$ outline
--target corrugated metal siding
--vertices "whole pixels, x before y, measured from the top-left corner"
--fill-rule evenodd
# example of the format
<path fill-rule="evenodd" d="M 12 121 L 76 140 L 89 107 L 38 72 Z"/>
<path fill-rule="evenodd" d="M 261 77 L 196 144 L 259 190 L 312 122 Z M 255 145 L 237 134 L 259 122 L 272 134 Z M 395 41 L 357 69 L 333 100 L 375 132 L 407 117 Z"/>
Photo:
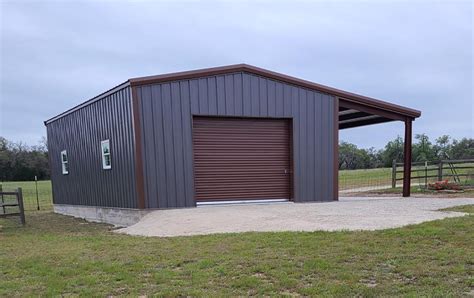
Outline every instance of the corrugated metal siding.
<path fill-rule="evenodd" d="M 53 200 L 55 204 L 63 204 L 136 208 L 137 204 L 135 180 L 133 134 L 130 92 L 130 87 L 126 87 L 106 97 L 61 118 L 47 125 L 48 146 L 51 163 L 51 176 L 53 188 Z M 112 166 L 111 170 L 102 169 L 100 141 L 110 139 Z M 67 150 L 69 165 L 69 174 L 63 176 L 61 168 L 60 154 L 61 150 Z"/>
<path fill-rule="evenodd" d="M 291 85 L 270 79 L 246 73 L 235 73 L 204 78 L 136 87 L 138 96 L 141 100 L 140 116 L 142 123 L 146 203 L 147 208 L 187 207 L 195 205 L 194 189 L 192 131 L 192 115 L 262 117 L 288 117 L 293 119 L 292 131 L 294 156 L 294 200 L 298 202 L 311 201 L 333 201 L 332 186 L 334 182 L 333 168 L 334 154 L 333 146 L 334 136 L 334 98 L 329 95 Z"/>
<path fill-rule="evenodd" d="M 193 126 L 194 166 L 196 201 L 204 201 L 238 199 L 242 200 L 249 199 L 290 199 L 290 135 L 288 119 L 278 119 L 211 117 L 193 117 Z"/>

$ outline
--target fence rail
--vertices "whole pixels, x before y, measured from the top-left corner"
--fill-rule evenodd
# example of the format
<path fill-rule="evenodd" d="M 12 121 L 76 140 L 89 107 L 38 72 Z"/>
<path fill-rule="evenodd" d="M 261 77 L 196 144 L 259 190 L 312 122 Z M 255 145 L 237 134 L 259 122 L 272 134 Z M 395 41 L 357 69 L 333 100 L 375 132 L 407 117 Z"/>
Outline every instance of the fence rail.
<path fill-rule="evenodd" d="M 19 216 L 21 224 L 25 225 L 26 222 L 25 217 L 25 213 L 23 201 L 22 188 L 19 188 L 15 191 L 10 191 L 2 192 L 2 187 L 0 184 L 0 218 L 10 217 L 15 216 Z M 12 211 L 11 208 L 16 209 Z"/>
<path fill-rule="evenodd" d="M 435 177 L 437 181 L 441 181 L 446 179 L 450 180 L 451 178 L 456 182 L 461 182 L 460 176 L 464 178 L 464 182 L 469 183 L 471 179 L 470 178 L 474 179 L 474 159 L 465 159 L 461 160 L 441 160 L 437 161 L 415 162 L 412 163 L 411 174 L 411 180 L 424 179 L 425 188 L 427 187 L 428 181 L 432 181 Z M 397 178 L 398 174 L 403 173 L 403 170 L 398 170 L 398 167 L 403 167 L 403 163 L 399 163 L 394 160 L 392 167 L 392 188 L 396 187 L 398 181 L 403 180 L 403 175 Z M 437 174 L 433 174 L 434 171 Z"/>
<path fill-rule="evenodd" d="M 24 207 L 26 212 L 39 210 L 46 211 L 52 210 L 52 193 L 51 184 L 50 180 L 36 181 L 32 179 L 31 181 L 10 181 L 8 182 L 4 181 L 0 182 L 0 189 L 2 186 L 4 192 L 13 192 L 17 190 L 17 188 L 21 187 L 22 191 Z"/>

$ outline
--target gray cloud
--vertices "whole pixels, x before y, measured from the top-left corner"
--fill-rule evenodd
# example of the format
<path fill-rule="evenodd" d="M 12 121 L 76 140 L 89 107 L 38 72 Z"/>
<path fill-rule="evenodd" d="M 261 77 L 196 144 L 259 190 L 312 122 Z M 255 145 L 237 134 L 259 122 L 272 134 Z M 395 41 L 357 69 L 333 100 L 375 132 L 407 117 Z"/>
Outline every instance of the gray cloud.
<path fill-rule="evenodd" d="M 1 6 L 1 94 L 0 134 L 10 139 L 35 144 L 46 131 L 41 122 L 131 77 L 245 62 L 298 77 L 422 110 L 423 115 L 414 125 L 415 133 L 427 132 L 432 137 L 450 133 L 453 137 L 473 136 L 473 26 L 472 5 L 469 1 L 441 2 L 317 2 L 205 2 L 74 2 L 58 1 L 42 2 L 2 1 Z M 403 133 L 403 123 L 390 123 L 342 131 L 341 138 L 365 147 L 380 147 L 388 140 Z"/>

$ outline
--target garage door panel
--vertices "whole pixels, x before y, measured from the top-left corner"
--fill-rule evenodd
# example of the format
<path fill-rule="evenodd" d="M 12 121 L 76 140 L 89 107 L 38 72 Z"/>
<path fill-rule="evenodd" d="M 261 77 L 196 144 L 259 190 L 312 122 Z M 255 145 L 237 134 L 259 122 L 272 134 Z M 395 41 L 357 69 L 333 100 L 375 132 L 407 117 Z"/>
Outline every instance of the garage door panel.
<path fill-rule="evenodd" d="M 290 137 L 289 120 L 273 119 L 252 119 L 196 117 L 193 120 L 193 135 L 195 178 L 196 201 L 240 199 L 260 199 L 281 198 L 288 199 L 290 195 L 290 176 L 289 172 L 291 168 L 290 153 Z"/>

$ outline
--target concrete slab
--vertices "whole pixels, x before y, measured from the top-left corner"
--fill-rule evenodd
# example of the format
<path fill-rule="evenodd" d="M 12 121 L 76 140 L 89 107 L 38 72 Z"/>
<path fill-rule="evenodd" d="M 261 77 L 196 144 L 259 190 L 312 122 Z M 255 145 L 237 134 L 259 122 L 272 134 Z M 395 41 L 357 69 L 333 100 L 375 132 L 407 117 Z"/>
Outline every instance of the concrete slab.
<path fill-rule="evenodd" d="M 148 213 L 152 211 L 150 210 L 131 209 L 123 208 L 102 207 L 73 205 L 55 204 L 53 206 L 55 213 L 81 218 L 93 222 L 99 222 L 111 224 L 120 227 L 126 227 L 135 224 Z"/>
<path fill-rule="evenodd" d="M 322 230 L 327 231 L 350 230 L 375 230 L 392 228 L 450 217 L 464 216 L 464 213 L 456 212 L 443 212 L 435 210 L 460 205 L 474 204 L 474 198 L 454 198 L 446 199 L 436 198 L 362 197 L 351 197 L 343 198 L 336 202 L 318 203 L 297 203 L 249 204 L 220 206 L 205 206 L 194 208 L 153 211 L 142 218 L 138 223 L 123 229 L 117 230 L 117 232 L 133 235 L 152 236 L 179 236 L 256 231 L 313 231 Z"/>

